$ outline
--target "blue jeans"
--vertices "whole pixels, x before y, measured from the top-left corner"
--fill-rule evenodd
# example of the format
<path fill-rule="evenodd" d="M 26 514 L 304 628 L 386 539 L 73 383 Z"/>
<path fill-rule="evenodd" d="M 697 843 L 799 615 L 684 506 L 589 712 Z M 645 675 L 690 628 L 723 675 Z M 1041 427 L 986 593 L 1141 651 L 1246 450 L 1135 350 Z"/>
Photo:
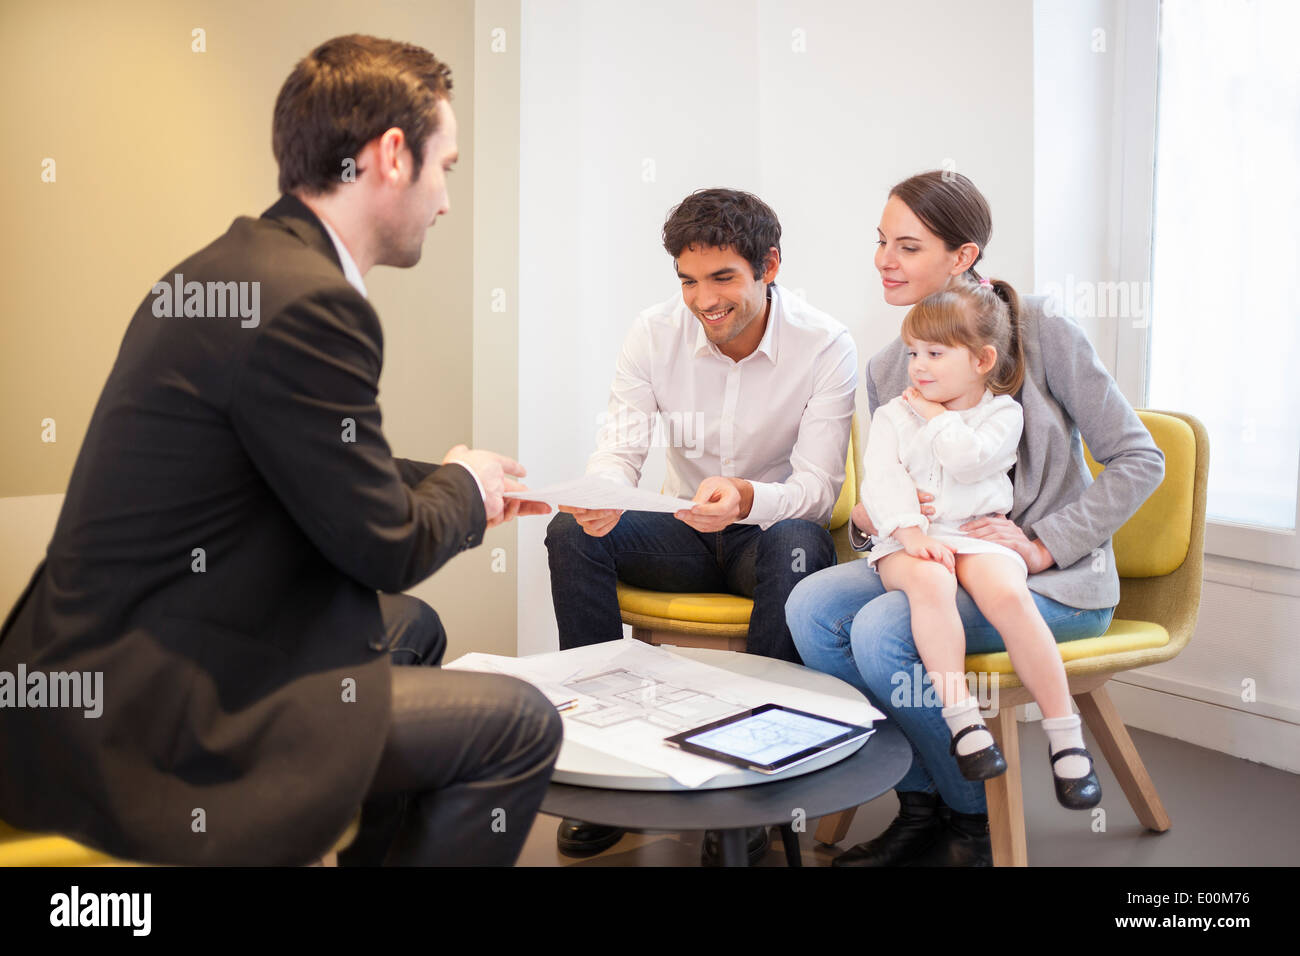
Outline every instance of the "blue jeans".
<path fill-rule="evenodd" d="M 952 737 L 933 693 L 926 694 L 931 682 L 924 677 L 922 692 L 898 693 L 899 706 L 890 701 L 896 690 L 924 670 L 912 636 L 908 598 L 902 591 L 887 592 L 878 573 L 864 560 L 856 560 L 809 576 L 794 589 L 786 606 L 787 621 L 796 646 L 806 665 L 844 680 L 864 692 L 873 704 L 898 724 L 912 745 L 912 766 L 894 789 L 902 791 L 938 792 L 947 806 L 961 813 L 987 813 L 984 783 L 963 778 L 948 748 Z M 1082 610 L 1064 605 L 1031 591 L 1038 609 L 1058 643 L 1100 635 L 1108 629 L 1114 609 Z M 957 587 L 957 607 L 965 629 L 967 654 L 1005 651 L 1001 637 L 962 588 Z M 929 699 L 931 706 L 917 703 Z"/>
<path fill-rule="evenodd" d="M 623 630 L 616 590 L 617 581 L 646 589 L 681 592 L 727 592 L 754 599 L 747 640 L 747 652 L 800 663 L 786 622 L 785 603 L 795 585 L 815 572 L 835 564 L 834 544 L 825 528 L 804 519 L 787 519 L 775 523 L 765 531 L 754 525 L 732 524 L 720 532 L 701 533 L 669 514 L 628 511 L 605 537 L 591 537 L 569 513 L 559 513 L 549 524 L 546 537 L 553 600 L 562 650 L 622 638 Z"/>

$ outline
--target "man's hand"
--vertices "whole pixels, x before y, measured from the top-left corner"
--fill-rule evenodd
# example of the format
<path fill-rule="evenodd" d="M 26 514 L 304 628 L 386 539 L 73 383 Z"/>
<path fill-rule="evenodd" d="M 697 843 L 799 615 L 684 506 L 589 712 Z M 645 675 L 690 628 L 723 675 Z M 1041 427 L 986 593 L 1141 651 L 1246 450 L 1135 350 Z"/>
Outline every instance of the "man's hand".
<path fill-rule="evenodd" d="M 903 544 L 905 552 L 914 557 L 935 561 L 942 564 L 951 572 L 955 573 L 955 553 L 952 548 L 921 532 L 919 528 L 910 527 L 897 529 L 893 535 Z"/>
<path fill-rule="evenodd" d="M 1036 574 L 1054 565 L 1056 561 L 1041 540 L 1029 540 L 1022 530 L 1002 513 L 975 519 L 962 525 L 960 529 L 972 536 L 1004 545 L 1019 553 L 1025 561 L 1030 574 Z"/>
<path fill-rule="evenodd" d="M 904 391 L 903 396 L 913 409 L 929 421 L 948 410 L 944 405 L 926 399 L 916 387 L 909 387 Z"/>
<path fill-rule="evenodd" d="M 486 527 L 491 528 L 520 516 L 545 514 L 551 511 L 551 506 L 543 502 L 530 501 L 523 499 L 503 498 L 503 512 L 495 518 L 488 520 Z M 507 477 L 504 483 L 506 492 L 522 492 L 528 490 L 526 486 Z"/>
<path fill-rule="evenodd" d="M 491 451 L 469 448 L 463 444 L 455 446 L 447 452 L 443 460 L 444 465 L 456 462 L 468 467 L 477 477 L 483 488 L 484 496 L 484 505 L 489 527 L 510 519 L 502 517 L 505 510 L 505 499 L 501 496 L 506 489 L 507 476 L 522 477 L 526 475 L 526 469 L 515 460 Z"/>
<path fill-rule="evenodd" d="M 576 521 L 589 536 L 601 537 L 609 533 L 618 523 L 623 511 L 614 509 L 585 509 L 560 505 L 559 510 L 573 515 Z"/>
<path fill-rule="evenodd" d="M 865 505 L 860 502 L 855 504 L 851 512 L 851 520 L 858 529 L 866 535 L 872 536 L 876 535 L 877 531 L 867 512 Z M 918 501 L 921 513 L 928 518 L 934 517 L 935 509 L 930 503 L 934 500 L 934 495 L 918 490 Z"/>
<path fill-rule="evenodd" d="M 747 517 L 753 501 L 753 487 L 748 481 L 720 476 L 705 478 L 700 485 L 693 499 L 695 505 L 690 509 L 676 512 L 674 516 L 698 531 L 707 533 L 720 531 L 741 518 Z"/>

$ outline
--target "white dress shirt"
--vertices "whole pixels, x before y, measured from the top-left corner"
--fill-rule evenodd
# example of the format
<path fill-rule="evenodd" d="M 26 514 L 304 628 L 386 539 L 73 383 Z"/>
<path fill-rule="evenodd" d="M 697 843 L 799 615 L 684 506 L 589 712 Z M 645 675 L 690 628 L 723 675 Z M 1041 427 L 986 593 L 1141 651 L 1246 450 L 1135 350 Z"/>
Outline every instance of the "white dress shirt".
<path fill-rule="evenodd" d="M 679 294 L 641 313 L 624 340 L 596 450 L 589 460 L 586 474 L 599 474 L 635 488 L 659 418 L 668 459 L 664 494 L 692 499 L 704 478 L 722 476 L 746 479 L 754 486 L 754 497 L 749 515 L 738 522 L 767 528 L 781 520 L 796 517 L 827 524 L 843 483 L 857 378 L 857 352 L 849 332 L 840 323 L 778 286 L 773 289 L 767 325 L 757 349 L 738 363 L 719 352 Z"/>
<path fill-rule="evenodd" d="M 368 298 L 368 293 L 359 269 L 350 253 L 338 235 L 328 223 L 321 219 L 322 224 L 333 243 L 339 256 L 343 270 L 345 278 L 362 296 Z"/>
<path fill-rule="evenodd" d="M 898 528 L 914 527 L 964 553 L 1005 553 L 1024 563 L 1015 550 L 962 533 L 959 526 L 974 518 L 1011 510 L 1014 489 L 1008 471 L 1015 464 L 1023 423 L 1022 407 L 1008 394 L 995 396 L 986 388 L 979 402 L 970 409 L 945 411 L 928 421 L 901 396 L 876 409 L 863 459 L 861 499 L 876 530 L 870 563 L 903 547 L 893 535 Z M 933 495 L 934 517 L 921 514 L 917 490 Z"/>

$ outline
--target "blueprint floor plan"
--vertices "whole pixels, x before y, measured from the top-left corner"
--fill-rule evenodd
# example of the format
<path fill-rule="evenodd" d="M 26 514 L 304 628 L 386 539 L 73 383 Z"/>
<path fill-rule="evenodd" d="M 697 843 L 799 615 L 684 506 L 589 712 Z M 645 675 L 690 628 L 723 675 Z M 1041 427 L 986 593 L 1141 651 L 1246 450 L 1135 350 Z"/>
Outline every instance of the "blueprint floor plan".
<path fill-rule="evenodd" d="M 699 786 L 728 768 L 719 762 L 668 746 L 665 738 L 766 703 L 776 703 L 850 723 L 865 724 L 884 716 L 851 688 L 849 698 L 766 680 L 712 666 L 637 640 L 624 639 L 520 658 L 470 653 L 445 666 L 451 669 L 476 670 L 508 674 L 534 683 L 560 711 L 564 724 L 565 741 L 662 772 L 688 787 Z M 793 666 L 735 655 L 750 667 Z"/>
<path fill-rule="evenodd" d="M 601 673 L 579 677 L 565 682 L 563 686 L 573 693 L 594 699 L 594 703 L 579 709 L 570 719 L 598 727 L 605 727 L 633 720 L 644 720 L 673 734 L 746 709 L 748 705 L 689 688 L 672 684 L 651 676 L 623 668 L 613 668 Z"/>

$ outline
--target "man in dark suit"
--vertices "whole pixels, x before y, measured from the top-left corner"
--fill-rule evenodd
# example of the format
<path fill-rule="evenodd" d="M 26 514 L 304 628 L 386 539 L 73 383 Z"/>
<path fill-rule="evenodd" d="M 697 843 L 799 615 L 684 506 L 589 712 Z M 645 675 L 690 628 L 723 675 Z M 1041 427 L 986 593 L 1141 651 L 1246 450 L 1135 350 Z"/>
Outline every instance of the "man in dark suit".
<path fill-rule="evenodd" d="M 136 311 L 92 418 L 47 555 L 0 631 L 0 674 L 103 673 L 102 715 L 65 707 L 0 707 L 0 818 L 22 829 L 59 831 L 119 857 L 152 862 L 301 864 L 323 855 L 366 802 L 356 862 L 509 864 L 516 859 L 548 782 L 562 735 L 556 710 L 536 689 L 510 678 L 391 663 L 438 664 L 445 642 L 435 613 L 420 601 L 399 596 L 505 519 L 549 509 L 502 498 L 524 471 L 509 458 L 457 445 L 441 465 L 394 459 L 382 431 L 377 389 L 383 358 L 382 325 L 366 298 L 363 277 L 374 264 L 408 267 L 418 262 L 425 232 L 448 207 L 445 174 L 457 152 L 449 70 L 423 48 L 353 35 L 326 42 L 299 63 L 279 93 L 272 128 L 283 196 L 258 219 L 239 217 L 225 234 L 168 272 Z"/>

